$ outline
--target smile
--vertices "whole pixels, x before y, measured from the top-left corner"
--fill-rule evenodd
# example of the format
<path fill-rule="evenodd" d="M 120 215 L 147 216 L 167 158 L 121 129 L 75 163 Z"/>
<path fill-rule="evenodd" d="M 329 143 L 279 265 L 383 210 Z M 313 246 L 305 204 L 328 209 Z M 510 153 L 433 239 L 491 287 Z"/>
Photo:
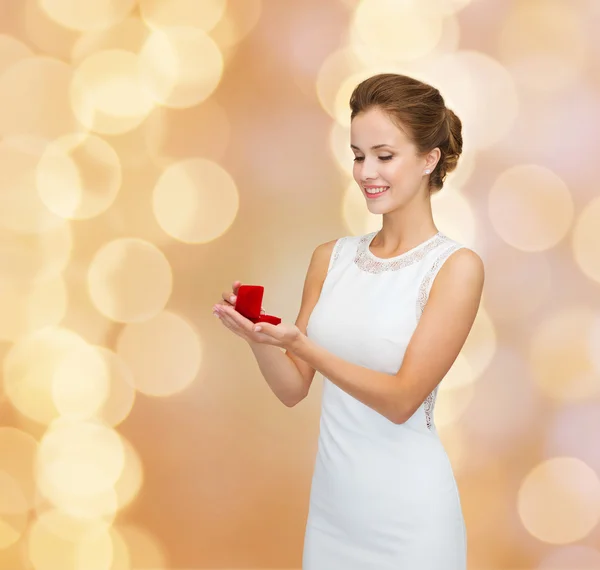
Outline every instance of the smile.
<path fill-rule="evenodd" d="M 384 194 L 389 188 L 390 187 L 384 186 L 379 186 L 377 187 L 364 187 L 365 192 L 368 198 L 376 198 Z"/>

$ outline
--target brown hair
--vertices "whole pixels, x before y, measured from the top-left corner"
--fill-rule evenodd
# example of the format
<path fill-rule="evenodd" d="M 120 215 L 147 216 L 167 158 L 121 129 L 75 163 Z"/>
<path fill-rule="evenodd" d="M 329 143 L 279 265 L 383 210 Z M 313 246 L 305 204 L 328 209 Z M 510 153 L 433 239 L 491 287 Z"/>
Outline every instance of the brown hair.
<path fill-rule="evenodd" d="M 410 77 L 398 74 L 385 73 L 370 77 L 356 86 L 350 98 L 351 118 L 372 108 L 379 108 L 390 116 L 391 120 L 409 136 L 420 154 L 425 154 L 436 147 L 440 149 L 441 155 L 436 167 L 430 176 L 430 192 L 441 190 L 447 174 L 456 168 L 459 157 L 462 151 L 462 123 L 455 113 L 446 107 L 444 100 L 438 89 Z"/>

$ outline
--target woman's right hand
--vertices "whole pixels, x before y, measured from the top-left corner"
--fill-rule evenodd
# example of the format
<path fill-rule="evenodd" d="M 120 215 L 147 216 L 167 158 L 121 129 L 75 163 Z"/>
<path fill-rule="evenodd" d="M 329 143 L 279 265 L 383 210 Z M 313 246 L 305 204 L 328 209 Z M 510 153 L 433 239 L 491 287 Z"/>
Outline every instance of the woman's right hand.
<path fill-rule="evenodd" d="M 222 292 L 222 301 L 218 302 L 217 304 L 234 307 L 236 302 L 237 296 L 241 282 L 236 280 L 232 285 L 232 292 Z M 262 306 L 261 309 L 260 314 L 265 314 L 265 310 Z"/>
<path fill-rule="evenodd" d="M 252 330 L 253 324 L 240 314 L 236 313 L 233 315 L 227 315 L 222 312 L 218 317 L 224 325 L 237 335 L 250 343 L 257 343 L 262 339 L 261 334 L 257 333 Z M 222 306 L 234 307 L 241 282 L 235 281 L 232 286 L 232 292 L 222 292 L 222 300 L 214 305 L 215 307 Z M 260 313 L 264 314 L 265 310 L 261 307 Z"/>

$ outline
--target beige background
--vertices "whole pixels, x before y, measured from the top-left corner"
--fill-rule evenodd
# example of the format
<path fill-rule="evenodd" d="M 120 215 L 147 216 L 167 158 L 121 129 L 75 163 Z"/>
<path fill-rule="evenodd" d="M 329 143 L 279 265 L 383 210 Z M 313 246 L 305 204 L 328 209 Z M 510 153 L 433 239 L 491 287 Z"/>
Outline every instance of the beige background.
<path fill-rule="evenodd" d="M 121 2 L 57 0 L 0 0 L 0 350 L 4 375 L 0 390 L 0 568 L 8 570 L 123 570 L 147 568 L 299 568 L 317 435 L 322 378 L 317 375 L 308 398 L 292 410 L 284 407 L 268 389 L 246 344 L 215 320 L 210 309 L 234 280 L 265 286 L 266 311 L 294 322 L 310 254 L 323 241 L 377 230 L 382 220 L 370 215 L 351 177 L 347 99 L 357 81 L 381 70 L 407 73 L 435 84 L 464 123 L 465 151 L 459 168 L 433 203 L 438 229 L 476 249 L 485 260 L 487 276 L 482 307 L 464 350 L 442 385 L 435 418 L 456 472 L 468 531 L 471 570 L 600 568 L 600 310 L 600 205 L 597 180 L 600 113 L 600 4 L 594 0 L 327 0 L 125 0 Z"/>

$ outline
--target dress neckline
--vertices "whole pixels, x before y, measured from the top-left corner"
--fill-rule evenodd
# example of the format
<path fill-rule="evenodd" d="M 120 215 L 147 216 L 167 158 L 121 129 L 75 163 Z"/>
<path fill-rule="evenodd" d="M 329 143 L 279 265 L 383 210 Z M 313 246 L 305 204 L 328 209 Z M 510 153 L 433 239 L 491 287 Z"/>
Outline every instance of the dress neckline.
<path fill-rule="evenodd" d="M 365 244 L 365 253 L 374 260 L 378 262 L 392 262 L 415 253 L 416 251 L 443 235 L 439 231 L 429 238 L 403 253 L 394 257 L 386 258 L 381 258 L 372 253 L 370 246 L 375 237 L 379 232 L 379 230 L 366 235 Z"/>
<path fill-rule="evenodd" d="M 362 271 L 370 273 L 379 273 L 396 271 L 402 268 L 410 266 L 420 261 L 431 251 L 435 249 L 442 244 L 451 241 L 440 231 L 428 239 L 409 250 L 397 256 L 390 258 L 379 258 L 370 251 L 369 247 L 375 236 L 378 232 L 376 231 L 371 233 L 363 235 L 359 239 L 354 262 Z"/>

